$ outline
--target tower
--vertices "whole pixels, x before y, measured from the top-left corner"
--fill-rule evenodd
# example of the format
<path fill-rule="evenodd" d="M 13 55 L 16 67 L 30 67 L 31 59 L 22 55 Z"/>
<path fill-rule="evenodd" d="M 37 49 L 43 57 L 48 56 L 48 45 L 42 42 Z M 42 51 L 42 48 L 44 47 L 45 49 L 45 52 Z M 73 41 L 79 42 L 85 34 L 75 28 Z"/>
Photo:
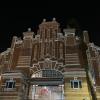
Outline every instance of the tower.
<path fill-rule="evenodd" d="M 0 74 L 1 72 L 0 79 L 0 100 L 30 100 L 34 99 L 41 100 L 41 99 L 46 100 L 53 100 L 57 99 L 62 100 L 93 100 L 94 95 L 96 99 L 99 100 L 99 88 L 100 84 L 99 80 L 100 66 L 99 62 L 100 47 L 97 46 L 92 43 L 90 43 L 88 33 L 87 31 L 83 31 L 83 38 L 76 35 L 76 29 L 74 28 L 69 27 L 62 32 L 60 28 L 60 24 L 57 22 L 55 18 L 53 18 L 52 21 L 46 21 L 46 19 L 44 19 L 40 25 L 38 31 L 35 36 L 33 31 L 29 28 L 27 32 L 23 32 L 23 37 L 22 39 L 15 36 L 13 37 L 11 45 L 11 48 L 8 49 L 0 54 Z M 85 44 L 85 49 L 83 44 Z M 93 91 L 93 93 L 90 92 Z"/>

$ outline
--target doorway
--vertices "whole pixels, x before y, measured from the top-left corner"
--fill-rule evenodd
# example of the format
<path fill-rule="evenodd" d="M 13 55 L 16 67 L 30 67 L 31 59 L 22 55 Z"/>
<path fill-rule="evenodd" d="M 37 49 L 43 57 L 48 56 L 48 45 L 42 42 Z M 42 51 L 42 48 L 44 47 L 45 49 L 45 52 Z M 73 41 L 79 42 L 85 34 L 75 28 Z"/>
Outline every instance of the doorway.
<path fill-rule="evenodd" d="M 56 70 L 50 69 L 45 69 L 47 70 L 43 70 L 36 72 L 38 73 L 33 74 L 31 78 L 30 94 L 31 94 L 30 96 L 31 100 L 64 100 L 64 88 L 63 81 L 63 77 L 62 73 Z"/>
<path fill-rule="evenodd" d="M 33 85 L 32 88 L 32 100 L 64 100 L 64 89 L 63 85 L 55 86 L 43 86 Z"/>

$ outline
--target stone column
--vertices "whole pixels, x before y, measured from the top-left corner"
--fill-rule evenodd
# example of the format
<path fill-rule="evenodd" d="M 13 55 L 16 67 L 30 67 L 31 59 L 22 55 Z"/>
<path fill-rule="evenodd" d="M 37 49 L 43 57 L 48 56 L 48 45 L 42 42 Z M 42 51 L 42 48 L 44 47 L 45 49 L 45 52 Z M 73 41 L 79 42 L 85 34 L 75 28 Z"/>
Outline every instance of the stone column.
<path fill-rule="evenodd" d="M 63 44 L 60 43 L 60 49 L 59 47 L 60 51 L 59 49 L 60 56 L 60 59 L 63 59 Z"/>
<path fill-rule="evenodd" d="M 37 60 L 37 45 L 35 45 L 34 50 L 34 60 Z"/>

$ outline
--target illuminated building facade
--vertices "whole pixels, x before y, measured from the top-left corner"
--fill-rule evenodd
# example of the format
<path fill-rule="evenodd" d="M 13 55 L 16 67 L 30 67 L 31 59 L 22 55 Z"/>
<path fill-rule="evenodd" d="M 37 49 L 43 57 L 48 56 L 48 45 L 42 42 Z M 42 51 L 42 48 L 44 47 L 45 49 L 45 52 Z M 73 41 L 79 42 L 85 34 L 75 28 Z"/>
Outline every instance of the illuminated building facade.
<path fill-rule="evenodd" d="M 88 32 L 87 31 L 83 31 L 83 35 L 84 36 L 80 37 L 75 34 L 75 29 L 70 28 L 64 29 L 62 33 L 60 27 L 60 26 L 58 22 L 57 22 L 55 18 L 54 17 L 52 21 L 47 21 L 44 19 L 42 23 L 39 26 L 39 28 L 36 35 L 32 32 L 30 28 L 29 28 L 27 32 L 23 32 L 23 39 L 14 36 L 12 40 L 11 47 L 9 48 L 5 51 L 0 54 L 0 74 L 1 72 L 0 81 L 0 100 L 100 100 L 100 47 L 98 47 L 92 43 L 89 42 Z"/>

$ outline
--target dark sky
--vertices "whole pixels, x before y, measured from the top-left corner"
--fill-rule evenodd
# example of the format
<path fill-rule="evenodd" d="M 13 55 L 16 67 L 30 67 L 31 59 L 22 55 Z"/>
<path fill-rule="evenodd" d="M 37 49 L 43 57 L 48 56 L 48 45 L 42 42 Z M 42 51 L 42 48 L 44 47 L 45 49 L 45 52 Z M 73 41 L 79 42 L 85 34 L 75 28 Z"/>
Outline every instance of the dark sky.
<path fill-rule="evenodd" d="M 48 20 L 52 20 L 53 17 L 55 17 L 60 24 L 61 29 L 62 28 L 66 28 L 67 24 L 69 19 L 73 18 L 76 19 L 79 24 L 80 28 L 83 30 L 88 30 L 89 32 L 90 37 L 92 42 L 96 43 L 95 44 L 100 46 L 100 12 L 98 4 L 97 6 L 96 6 L 89 4 L 86 5 L 86 3 L 82 4 L 78 4 L 76 5 L 71 3 L 67 3 L 63 5 L 61 5 L 57 3 L 53 4 L 51 2 L 51 6 L 49 3 L 47 5 L 35 6 L 34 7 L 34 3 L 32 7 L 26 7 L 28 6 L 21 8 L 20 7 L 14 8 L 16 7 L 10 8 L 0 8 L 0 52 L 4 51 L 5 50 L 9 47 L 10 47 L 11 42 L 12 38 L 12 36 L 16 35 L 16 36 L 20 37 L 21 36 L 22 38 L 22 32 L 27 31 L 28 26 L 29 27 L 33 28 L 31 29 L 36 32 L 37 28 L 38 30 L 38 25 L 41 23 L 43 18 L 46 18 Z"/>

